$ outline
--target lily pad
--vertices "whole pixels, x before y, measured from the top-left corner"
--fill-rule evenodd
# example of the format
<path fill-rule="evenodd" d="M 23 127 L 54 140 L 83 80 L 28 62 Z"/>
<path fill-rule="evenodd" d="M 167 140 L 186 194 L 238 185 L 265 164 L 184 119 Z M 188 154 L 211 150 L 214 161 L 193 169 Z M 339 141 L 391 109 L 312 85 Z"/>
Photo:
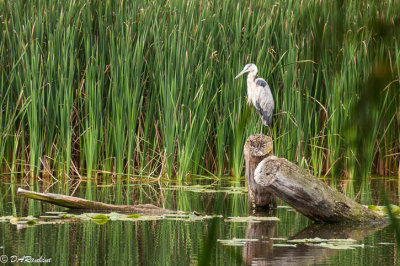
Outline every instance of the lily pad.
<path fill-rule="evenodd" d="M 109 220 L 107 219 L 93 219 L 93 223 L 100 225 L 106 224 Z"/>
<path fill-rule="evenodd" d="M 32 226 L 36 224 L 36 221 L 34 220 L 28 220 L 27 223 L 28 225 Z"/>
<path fill-rule="evenodd" d="M 224 187 L 216 191 L 218 192 L 222 192 L 230 194 L 241 194 L 246 193 L 248 192 L 247 188 L 243 187 Z"/>
<path fill-rule="evenodd" d="M 232 239 L 217 239 L 217 241 L 224 245 L 231 246 L 242 246 L 247 242 L 256 242 L 260 240 L 256 239 L 246 239 L 234 238 Z"/>
<path fill-rule="evenodd" d="M 368 208 L 375 211 L 381 211 L 381 207 L 380 209 L 379 206 L 373 205 L 368 205 Z"/>
<path fill-rule="evenodd" d="M 296 239 L 288 240 L 287 242 L 289 243 L 304 244 L 308 246 L 312 246 L 325 248 L 334 249 L 347 249 L 364 248 L 364 244 L 356 244 L 357 240 L 351 239 L 323 239 L 316 237 L 317 238 L 303 239 Z"/>
<path fill-rule="evenodd" d="M 342 249 L 340 250 L 354 249 L 357 247 L 362 247 L 363 249 L 364 245 L 363 244 L 361 245 L 347 244 L 343 244 L 331 243 L 324 242 L 320 243 L 307 243 L 308 246 L 314 246 L 326 248 L 331 249 Z"/>
<path fill-rule="evenodd" d="M 102 214 L 98 214 L 94 216 L 93 215 L 92 219 L 103 220 L 108 220 L 109 218 L 109 216 Z"/>
<path fill-rule="evenodd" d="M 206 219 L 211 219 L 216 217 L 221 218 L 222 216 L 212 215 L 214 216 L 206 215 L 198 215 L 183 213 L 163 215 L 158 215 L 144 216 L 137 214 L 128 214 L 112 212 L 108 214 L 100 213 L 87 213 L 77 214 L 63 213 L 53 213 L 56 215 L 44 215 L 37 217 L 32 216 L 22 217 L 6 216 L 0 217 L 2 222 L 10 222 L 11 224 L 20 225 L 24 224 L 27 225 L 59 224 L 68 222 L 91 221 L 97 224 L 103 224 L 109 221 L 117 221 L 136 222 L 145 221 L 168 220 L 177 220 L 187 222 L 191 222 L 200 221 Z"/>
<path fill-rule="evenodd" d="M 392 214 L 397 215 L 399 215 L 400 213 L 400 207 L 396 205 L 390 204 L 389 207 L 390 205 L 390 209 L 392 213 Z M 383 209 L 383 210 L 386 214 L 388 211 L 386 206 L 384 206 Z"/>
<path fill-rule="evenodd" d="M 67 212 L 59 211 L 49 211 L 47 212 L 46 213 L 46 214 L 55 215 L 67 214 Z"/>
<path fill-rule="evenodd" d="M 181 185 L 183 186 L 174 186 L 167 188 L 163 188 L 161 189 L 168 190 L 182 190 L 191 192 L 202 193 L 216 193 L 218 192 L 232 194 L 240 194 L 247 193 L 247 188 L 243 187 L 223 187 L 219 189 L 214 189 L 215 185 L 195 185 L 187 186 Z"/>
<path fill-rule="evenodd" d="M 19 217 L 13 217 L 8 221 L 12 224 L 19 224 L 17 223 L 21 220 L 20 219 Z"/>
<path fill-rule="evenodd" d="M 279 221 L 280 219 L 276 217 L 260 217 L 252 216 L 248 216 L 246 217 L 227 217 L 229 218 L 225 219 L 225 222 L 249 222 L 258 223 L 264 221 Z"/>
<path fill-rule="evenodd" d="M 57 219 L 61 218 L 57 215 L 43 215 L 39 216 L 41 219 Z"/>
<path fill-rule="evenodd" d="M 297 244 L 273 244 L 273 247 L 297 247 Z"/>
<path fill-rule="evenodd" d="M 281 206 L 277 206 L 277 208 L 286 209 L 292 209 L 292 207 L 284 205 L 279 205 Z"/>
<path fill-rule="evenodd" d="M 381 206 L 371 205 L 366 206 L 370 209 L 380 213 L 382 215 L 388 215 L 388 211 L 387 206 Z M 400 207 L 396 205 L 390 204 L 390 209 L 393 215 L 398 216 L 400 215 Z"/>
<path fill-rule="evenodd" d="M 323 239 L 316 237 L 317 238 L 299 239 L 295 239 L 289 240 L 286 242 L 297 243 L 317 243 L 328 242 L 332 243 L 336 242 L 343 243 L 353 243 L 357 241 L 353 239 Z"/>
<path fill-rule="evenodd" d="M 12 216 L 1 216 L 0 218 L 0 222 L 9 222 L 10 220 L 11 219 L 16 217 Z"/>

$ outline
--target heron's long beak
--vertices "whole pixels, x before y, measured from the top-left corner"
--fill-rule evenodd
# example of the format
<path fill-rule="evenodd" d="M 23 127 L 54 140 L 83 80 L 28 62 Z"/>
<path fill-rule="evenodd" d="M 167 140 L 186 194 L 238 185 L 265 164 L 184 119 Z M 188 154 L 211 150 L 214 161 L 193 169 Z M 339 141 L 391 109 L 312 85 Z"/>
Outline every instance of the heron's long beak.
<path fill-rule="evenodd" d="M 249 71 L 242 70 L 235 78 L 236 79 L 245 73 Z"/>

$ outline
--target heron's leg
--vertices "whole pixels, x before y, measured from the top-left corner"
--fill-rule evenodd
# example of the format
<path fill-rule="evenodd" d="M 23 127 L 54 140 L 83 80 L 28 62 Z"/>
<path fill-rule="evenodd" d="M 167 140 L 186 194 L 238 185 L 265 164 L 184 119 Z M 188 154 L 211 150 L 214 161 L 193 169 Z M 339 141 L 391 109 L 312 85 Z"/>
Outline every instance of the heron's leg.
<path fill-rule="evenodd" d="M 260 135 L 264 134 L 263 133 L 263 124 L 261 123 L 260 131 Z"/>
<path fill-rule="evenodd" d="M 270 137 L 272 138 L 273 132 L 271 126 L 268 126 L 268 132 Z"/>

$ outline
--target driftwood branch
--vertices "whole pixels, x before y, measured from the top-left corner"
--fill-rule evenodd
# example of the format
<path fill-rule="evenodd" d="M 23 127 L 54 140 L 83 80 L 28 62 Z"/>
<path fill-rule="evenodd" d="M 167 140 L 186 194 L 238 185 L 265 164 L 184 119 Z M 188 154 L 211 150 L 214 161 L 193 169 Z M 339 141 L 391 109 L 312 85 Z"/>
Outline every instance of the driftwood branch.
<path fill-rule="evenodd" d="M 176 213 L 176 211 L 169 210 L 162 208 L 156 206 L 151 204 L 127 205 L 115 205 L 92 201 L 76 197 L 62 195 L 58 194 L 48 193 L 42 193 L 25 190 L 19 187 L 17 193 L 20 196 L 32 199 L 47 202 L 56 205 L 73 209 L 87 210 L 94 211 L 107 211 L 124 212 L 135 213 L 145 215 L 159 215 L 169 213 Z"/>
<path fill-rule="evenodd" d="M 245 166 L 246 171 L 245 174 L 246 179 L 248 188 L 248 201 L 253 207 L 258 208 L 272 208 L 276 206 L 276 197 L 266 188 L 256 183 L 254 179 L 254 172 L 258 164 L 265 158 L 273 154 L 273 143 L 271 138 L 267 136 L 259 134 L 255 134 L 250 136 L 246 141 L 244 146 Z"/>
<path fill-rule="evenodd" d="M 332 188 L 303 169 L 285 159 L 271 156 L 262 161 L 257 167 L 255 171 L 254 178 L 257 183 L 265 189 L 283 200 L 302 214 L 315 221 L 332 223 L 339 222 L 348 222 L 369 223 L 373 222 L 380 223 L 386 222 L 382 216 L 351 199 L 341 193 L 336 191 Z"/>

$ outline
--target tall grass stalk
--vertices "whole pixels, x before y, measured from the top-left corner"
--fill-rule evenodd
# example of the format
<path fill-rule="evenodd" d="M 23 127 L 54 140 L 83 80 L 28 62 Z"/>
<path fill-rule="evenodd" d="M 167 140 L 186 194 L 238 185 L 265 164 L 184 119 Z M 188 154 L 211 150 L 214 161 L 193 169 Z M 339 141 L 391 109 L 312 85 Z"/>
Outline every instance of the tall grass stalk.
<path fill-rule="evenodd" d="M 48 1 L 0 1 L 0 100 L 2 115 L 0 119 L 0 171 L 30 171 L 32 178 L 42 171 L 58 172 L 55 176 L 70 176 L 78 173 L 82 176 L 92 177 L 99 173 L 160 176 L 185 180 L 192 174 L 232 175 L 238 177 L 243 174 L 243 143 L 250 134 L 258 133 L 261 122 L 253 108 L 246 105 L 246 81 L 233 79 L 247 62 L 257 63 L 260 76 L 266 78 L 277 104 L 272 129 L 276 155 L 285 157 L 318 175 L 366 177 L 372 174 L 393 175 L 398 170 L 399 154 L 399 90 L 400 62 L 398 20 L 399 1 L 354 1 L 350 3 L 321 1 L 199 1 L 152 1 L 116 2 L 92 0 L 70 0 L 58 2 Z"/>

